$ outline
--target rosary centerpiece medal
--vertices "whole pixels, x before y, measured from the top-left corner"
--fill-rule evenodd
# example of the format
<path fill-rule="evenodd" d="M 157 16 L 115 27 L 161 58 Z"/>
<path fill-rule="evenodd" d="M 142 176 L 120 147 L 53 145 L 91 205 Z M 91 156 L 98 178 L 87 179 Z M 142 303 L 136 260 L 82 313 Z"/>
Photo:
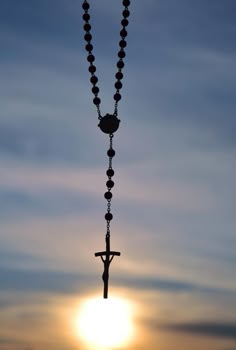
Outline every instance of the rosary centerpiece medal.
<path fill-rule="evenodd" d="M 102 117 L 100 110 L 101 99 L 99 97 L 98 77 L 95 74 L 96 70 L 95 61 L 95 57 L 93 53 L 92 36 L 91 31 L 90 16 L 89 12 L 90 6 L 88 0 L 83 0 L 82 7 L 84 11 L 83 16 L 85 33 L 84 38 L 86 42 L 85 48 L 87 52 L 87 60 L 90 64 L 88 69 L 91 74 L 90 81 L 92 85 L 92 92 L 94 96 L 93 102 L 97 110 L 99 123 L 98 125 L 102 132 L 108 135 L 109 139 L 109 149 L 107 150 L 108 162 L 108 168 L 106 172 L 107 178 L 106 184 L 107 190 L 104 195 L 107 202 L 107 211 L 105 215 L 106 224 L 105 245 L 105 250 L 100 252 L 95 253 L 95 257 L 100 257 L 104 266 L 104 270 L 102 277 L 104 285 L 103 297 L 108 299 L 109 268 L 114 256 L 120 256 L 120 252 L 110 250 L 110 223 L 113 218 L 111 211 L 111 206 L 112 194 L 111 190 L 114 186 L 113 175 L 114 177 L 114 171 L 112 165 L 112 160 L 115 155 L 115 151 L 113 147 L 113 141 L 114 133 L 118 130 L 120 122 L 118 118 L 118 103 L 121 99 L 120 91 L 122 87 L 122 83 L 123 75 L 122 70 L 124 67 L 124 62 L 123 60 L 126 55 L 125 51 L 127 31 L 126 29 L 129 23 L 128 18 L 130 14 L 129 10 L 130 0 L 123 0 L 122 3 L 124 8 L 122 14 L 121 26 L 118 56 L 117 68 L 117 72 L 115 76 L 116 80 L 114 85 L 115 89 L 114 100 L 114 110 L 113 114 L 106 114 Z"/>

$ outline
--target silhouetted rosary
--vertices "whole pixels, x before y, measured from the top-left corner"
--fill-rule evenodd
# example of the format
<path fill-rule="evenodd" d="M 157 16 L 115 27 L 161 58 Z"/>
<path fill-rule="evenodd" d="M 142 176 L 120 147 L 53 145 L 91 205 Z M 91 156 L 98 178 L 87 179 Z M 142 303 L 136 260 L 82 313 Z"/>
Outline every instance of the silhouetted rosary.
<path fill-rule="evenodd" d="M 118 114 L 118 103 L 121 99 L 120 91 L 122 87 L 122 83 L 123 75 L 122 70 L 124 67 L 125 48 L 127 44 L 125 39 L 127 35 L 128 18 L 130 14 L 129 10 L 130 0 L 123 0 L 123 4 L 124 8 L 122 13 L 123 17 L 121 21 L 122 28 L 120 34 L 121 39 L 118 44 L 120 48 L 118 54 L 119 59 L 117 65 L 118 70 L 115 76 L 116 76 L 114 100 L 115 101 L 113 114 L 107 114 L 102 117 L 100 110 L 101 99 L 98 97 L 99 89 L 97 85 L 98 79 L 95 74 L 96 70 L 96 67 L 94 63 L 95 57 L 93 54 L 93 46 L 91 43 L 92 39 L 91 30 L 89 9 L 90 7 L 89 2 L 85 0 L 82 5 L 84 11 L 83 16 L 85 33 L 84 38 L 87 43 L 85 47 L 86 51 L 88 52 L 87 59 L 90 65 L 88 69 L 91 74 L 90 80 L 93 86 L 91 91 L 94 95 L 93 102 L 97 109 L 100 129 L 109 136 L 109 148 L 107 152 L 108 160 L 109 158 L 108 168 L 106 172 L 108 179 L 106 183 L 107 189 L 104 196 L 107 201 L 107 211 L 105 215 L 106 225 L 106 233 L 105 237 L 106 249 L 105 251 L 95 253 L 96 257 L 100 257 L 104 265 L 104 271 L 102 277 L 104 284 L 103 298 L 108 298 L 109 268 L 114 256 L 120 256 L 120 252 L 112 251 L 110 249 L 110 223 L 113 218 L 111 211 L 111 204 L 112 194 L 111 190 L 114 186 L 114 182 L 112 179 L 114 175 L 114 171 L 112 167 L 112 160 L 115 155 L 115 151 L 113 148 L 113 137 L 119 126 L 120 120 L 117 118 Z"/>

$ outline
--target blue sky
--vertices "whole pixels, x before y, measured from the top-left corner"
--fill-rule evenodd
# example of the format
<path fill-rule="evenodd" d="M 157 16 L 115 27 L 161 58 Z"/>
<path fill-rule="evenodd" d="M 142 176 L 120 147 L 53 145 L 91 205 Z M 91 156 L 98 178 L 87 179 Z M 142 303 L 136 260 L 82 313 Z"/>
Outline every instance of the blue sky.
<path fill-rule="evenodd" d="M 122 252 L 121 257 L 114 260 L 111 270 L 111 291 L 122 294 L 137 304 L 141 311 L 136 322 L 143 337 L 129 349 L 151 349 L 165 350 L 176 349 L 199 349 L 234 350 L 236 334 L 236 298 L 235 173 L 236 47 L 235 0 L 180 0 L 132 1 L 122 99 L 119 105 L 120 128 L 114 139 L 116 154 L 114 161 L 115 178 L 112 231 L 112 247 Z M 97 127 L 96 109 L 93 105 L 86 55 L 84 48 L 81 2 L 74 0 L 9 1 L 1 0 L 0 39 L 1 110 L 0 127 L 0 219 L 1 223 L 0 244 L 0 350 L 53 349 L 79 349 L 79 341 L 75 344 L 64 330 L 56 340 L 53 336 L 54 329 L 66 329 L 65 316 L 82 297 L 101 291 L 101 263 L 94 258 L 94 252 L 103 248 L 105 202 L 103 196 L 105 190 L 108 140 Z M 113 98 L 120 25 L 121 1 L 91 0 L 93 42 L 102 101 L 101 109 L 103 114 L 113 112 Z M 32 335 L 26 330 L 33 324 Z"/>

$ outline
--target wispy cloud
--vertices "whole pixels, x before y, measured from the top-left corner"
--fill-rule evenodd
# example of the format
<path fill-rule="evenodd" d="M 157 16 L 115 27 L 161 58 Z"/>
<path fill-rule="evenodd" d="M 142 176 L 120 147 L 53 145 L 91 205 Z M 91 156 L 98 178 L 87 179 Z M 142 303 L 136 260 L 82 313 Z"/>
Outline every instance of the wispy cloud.
<path fill-rule="evenodd" d="M 236 323 L 234 322 L 228 322 L 202 321 L 198 321 L 200 322 L 184 323 L 168 325 L 164 327 L 165 329 L 174 331 L 187 333 L 195 335 L 201 335 L 210 337 L 223 338 L 232 339 L 236 339 Z"/>
<path fill-rule="evenodd" d="M 91 285 L 91 279 L 87 275 L 83 275 L 64 272 L 56 271 L 46 271 L 34 270 L 25 270 L 4 268 L 0 268 L 0 279 L 2 287 L 2 291 L 11 291 L 18 290 L 18 292 L 28 292 L 63 293 L 71 293 L 79 290 L 84 292 L 85 286 Z"/>

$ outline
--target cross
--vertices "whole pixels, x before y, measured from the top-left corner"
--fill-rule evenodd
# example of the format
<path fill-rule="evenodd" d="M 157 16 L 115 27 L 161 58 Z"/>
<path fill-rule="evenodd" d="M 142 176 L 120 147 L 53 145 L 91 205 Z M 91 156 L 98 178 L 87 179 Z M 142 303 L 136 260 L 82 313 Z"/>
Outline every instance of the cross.
<path fill-rule="evenodd" d="M 107 234 L 105 239 L 106 243 L 106 251 L 99 252 L 95 253 L 96 258 L 97 257 L 100 256 L 102 261 L 104 265 L 104 271 L 102 277 L 104 284 L 104 291 L 103 296 L 105 299 L 108 298 L 108 290 L 109 272 L 109 268 L 110 264 L 115 256 L 120 256 L 120 252 L 112 251 L 110 249 L 110 236 L 108 235 Z M 104 257 L 105 255 L 105 259 Z"/>

